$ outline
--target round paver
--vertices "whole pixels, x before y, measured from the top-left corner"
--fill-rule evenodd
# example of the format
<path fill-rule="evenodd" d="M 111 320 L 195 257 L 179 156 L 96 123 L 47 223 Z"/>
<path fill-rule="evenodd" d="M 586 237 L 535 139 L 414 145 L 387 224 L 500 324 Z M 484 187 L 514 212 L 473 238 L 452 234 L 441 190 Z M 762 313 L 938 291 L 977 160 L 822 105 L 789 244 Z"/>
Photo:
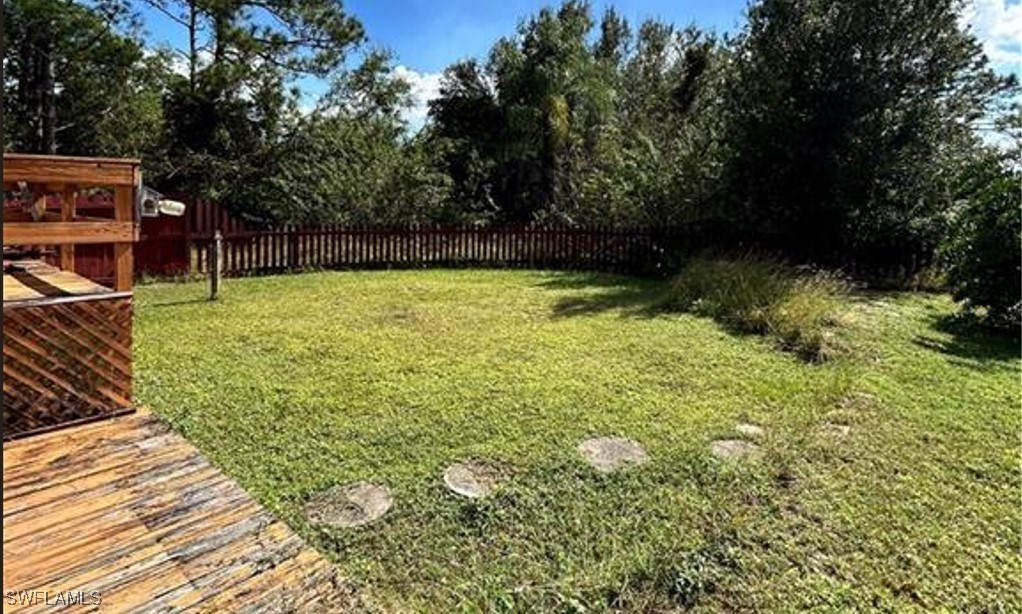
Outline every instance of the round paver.
<path fill-rule="evenodd" d="M 338 486 L 312 496 L 305 506 L 306 515 L 312 523 L 348 528 L 365 525 L 383 516 L 392 507 L 392 495 L 386 487 L 363 482 Z"/>
<path fill-rule="evenodd" d="M 757 438 L 761 437 L 765 435 L 765 429 L 759 425 L 748 423 L 739 423 L 736 427 L 736 431 L 740 434 L 748 437 Z"/>
<path fill-rule="evenodd" d="M 649 460 L 648 454 L 640 445 L 631 439 L 615 437 L 587 439 L 579 444 L 578 449 L 583 458 L 598 471 L 605 473 L 609 473 L 631 465 L 641 465 Z"/>
<path fill-rule="evenodd" d="M 487 496 L 502 478 L 506 475 L 507 471 L 495 463 L 481 460 L 474 460 L 465 462 L 454 463 L 445 470 L 443 477 L 444 482 L 448 489 L 457 494 L 470 498 L 479 498 Z"/>
<path fill-rule="evenodd" d="M 711 451 L 714 456 L 724 459 L 736 459 L 756 455 L 760 452 L 760 448 L 755 444 L 742 440 L 717 440 L 712 442 L 711 447 Z"/>

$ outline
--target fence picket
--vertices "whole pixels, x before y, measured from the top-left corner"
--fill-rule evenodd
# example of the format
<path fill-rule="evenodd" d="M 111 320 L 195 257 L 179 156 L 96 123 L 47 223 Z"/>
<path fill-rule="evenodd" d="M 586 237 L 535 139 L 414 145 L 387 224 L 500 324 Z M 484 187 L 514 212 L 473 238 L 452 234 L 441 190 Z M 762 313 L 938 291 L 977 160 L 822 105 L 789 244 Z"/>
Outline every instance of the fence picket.
<path fill-rule="evenodd" d="M 459 267 L 482 266 L 515 268 L 536 267 L 555 269 L 591 269 L 630 273 L 647 273 L 663 268 L 663 246 L 677 244 L 681 235 L 660 229 L 654 230 L 606 227 L 527 226 L 483 227 L 469 225 L 449 226 L 418 224 L 395 227 L 352 226 L 329 224 L 315 227 L 286 226 L 256 231 L 228 227 L 223 237 L 224 257 L 223 266 L 226 275 L 254 275 L 307 269 L 380 268 L 441 266 Z M 203 273 L 207 264 L 206 253 L 211 237 L 194 237 L 189 260 L 192 272 Z"/>

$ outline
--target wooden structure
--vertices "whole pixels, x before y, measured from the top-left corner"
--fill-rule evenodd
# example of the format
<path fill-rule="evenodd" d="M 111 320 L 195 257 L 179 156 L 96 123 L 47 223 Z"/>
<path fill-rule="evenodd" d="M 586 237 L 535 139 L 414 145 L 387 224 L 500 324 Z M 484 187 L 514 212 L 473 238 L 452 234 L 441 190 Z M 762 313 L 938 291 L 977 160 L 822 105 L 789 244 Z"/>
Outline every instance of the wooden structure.
<path fill-rule="evenodd" d="M 224 612 L 334 612 L 356 609 L 353 594 L 342 587 L 335 568 L 213 466 L 192 446 L 156 417 L 134 409 L 131 396 L 132 244 L 137 235 L 135 198 L 140 179 L 136 161 L 3 155 L 4 188 L 32 193 L 25 210 L 4 210 L 3 396 L 3 558 L 4 612 L 74 610 L 126 612 L 173 611 Z M 110 288 L 75 274 L 75 246 L 113 243 L 115 274 Z M 76 214 L 77 190 L 96 187 L 112 190 L 114 209 L 111 220 Z M 7 262 L 7 246 L 59 246 L 59 267 L 34 259 Z M 60 213 L 48 210 L 53 193 L 60 194 Z"/>
<path fill-rule="evenodd" d="M 3 363 L 4 439 L 132 409 L 131 380 L 132 243 L 137 239 L 136 195 L 140 177 L 138 161 L 3 154 L 4 192 L 26 189 L 32 194 L 28 210 L 4 210 L 3 235 L 5 254 L 3 318 L 4 322 Z M 115 268 L 112 288 L 102 287 L 74 274 L 76 245 L 111 243 Z M 78 215 L 75 208 L 78 190 L 99 188 L 112 192 L 114 207 L 112 219 Z M 59 251 L 59 269 L 34 260 L 6 261 L 7 246 L 56 247 Z M 59 213 L 48 211 L 46 202 L 56 193 L 62 205 Z"/>
<path fill-rule="evenodd" d="M 131 354 L 132 300 L 130 292 L 117 292 L 90 282 L 72 273 L 63 271 L 37 261 L 12 266 L 4 275 L 3 333 L 3 413 L 5 438 L 36 432 L 82 420 L 128 411 L 132 408 L 132 373 Z"/>
<path fill-rule="evenodd" d="M 367 226 L 324 225 L 312 227 L 287 226 L 269 230 L 223 232 L 223 269 L 226 276 L 270 274 L 313 269 L 367 269 L 443 267 L 485 267 L 593 270 L 637 274 L 655 273 L 666 266 L 665 245 L 674 240 L 669 229 L 658 230 L 602 227 L 532 226 L 513 225 L 497 226 L 437 226 L 433 225 Z M 193 236 L 192 271 L 202 273 L 207 270 L 212 237 Z"/>
<path fill-rule="evenodd" d="M 178 217 L 160 215 L 155 217 L 142 216 L 138 221 L 139 239 L 134 243 L 132 258 L 136 280 L 143 276 L 156 277 L 170 277 L 188 274 L 188 245 L 184 232 L 186 216 Z M 115 277 L 114 249 L 112 244 L 78 244 L 74 249 L 74 273 L 112 287 Z M 108 191 L 79 191 L 75 209 L 77 216 L 112 220 L 114 213 L 113 195 Z M 56 216 L 60 214 L 64 203 L 61 194 L 51 194 L 47 201 L 47 210 Z M 43 255 L 45 261 L 56 266 L 60 266 L 60 253 L 54 248 Z M 20 203 L 15 199 L 4 201 L 8 209 L 16 210 Z"/>
<path fill-rule="evenodd" d="M 63 611 L 58 600 L 79 599 L 89 611 L 314 612 L 359 611 L 353 594 L 340 582 L 335 568 L 209 463 L 191 445 L 154 416 L 141 412 L 5 443 L 3 451 L 3 582 L 8 595 L 2 612 Z M 39 607 L 45 597 L 52 607 Z"/>
<path fill-rule="evenodd" d="M 29 213 L 19 214 L 4 211 L 3 245 L 60 245 L 61 269 L 73 271 L 75 245 L 83 244 L 110 243 L 114 245 L 115 278 L 114 290 L 131 291 L 133 270 L 132 244 L 138 237 L 136 218 L 136 193 L 141 181 L 139 161 L 12 154 L 5 153 L 3 159 L 3 182 L 5 191 L 15 189 L 19 183 L 26 184 L 36 199 L 42 201 L 42 220 L 34 220 Z M 107 188 L 113 192 L 114 210 L 113 219 L 97 218 L 77 215 L 75 208 L 78 190 L 88 188 Z M 47 194 L 60 194 L 62 206 L 60 214 L 45 212 Z"/>

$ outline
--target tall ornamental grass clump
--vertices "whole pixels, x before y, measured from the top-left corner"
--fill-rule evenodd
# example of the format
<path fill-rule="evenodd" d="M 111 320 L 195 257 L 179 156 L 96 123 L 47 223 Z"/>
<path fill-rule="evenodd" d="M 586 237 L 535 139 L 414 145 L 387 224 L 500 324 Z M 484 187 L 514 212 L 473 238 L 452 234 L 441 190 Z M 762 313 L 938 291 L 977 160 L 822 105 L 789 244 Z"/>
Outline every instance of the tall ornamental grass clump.
<path fill-rule="evenodd" d="M 665 301 L 668 306 L 711 317 L 741 332 L 769 335 L 776 338 L 781 347 L 811 361 L 821 361 L 840 353 L 841 348 L 834 332 L 840 322 L 843 302 L 849 291 L 849 284 L 837 274 L 796 268 L 774 259 L 747 254 L 734 257 L 697 257 L 688 262 L 672 281 Z"/>

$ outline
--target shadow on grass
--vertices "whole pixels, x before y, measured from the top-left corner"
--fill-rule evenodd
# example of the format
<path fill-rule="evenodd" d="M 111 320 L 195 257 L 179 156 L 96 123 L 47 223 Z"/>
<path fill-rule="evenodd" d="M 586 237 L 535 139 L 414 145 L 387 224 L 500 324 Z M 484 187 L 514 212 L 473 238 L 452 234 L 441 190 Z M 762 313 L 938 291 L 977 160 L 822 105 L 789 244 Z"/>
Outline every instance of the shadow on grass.
<path fill-rule="evenodd" d="M 982 324 L 977 316 L 969 314 L 954 314 L 933 317 L 933 330 L 951 336 L 946 340 L 920 336 L 915 339 L 915 343 L 921 347 L 948 355 L 958 364 L 969 367 L 983 369 L 1006 368 L 1015 368 L 1015 363 L 1020 357 L 1020 339 L 1016 330 L 1006 331 L 994 329 Z"/>
<path fill-rule="evenodd" d="M 559 276 L 540 283 L 540 287 L 555 290 L 578 290 L 577 294 L 562 298 L 554 304 L 552 317 L 559 318 L 592 315 L 609 311 L 619 311 L 624 317 L 652 317 L 665 311 L 663 307 L 664 282 L 658 280 L 640 279 L 614 275 L 587 273 L 583 274 Z"/>
<path fill-rule="evenodd" d="M 207 297 L 203 297 L 201 298 L 182 299 L 180 300 L 156 303 L 146 303 L 140 306 L 145 309 L 169 308 L 189 305 L 202 304 L 208 304 L 212 302 Z"/>
<path fill-rule="evenodd" d="M 558 318 L 591 315 L 609 311 L 618 311 L 622 317 L 651 318 L 662 315 L 694 314 L 690 311 L 671 304 L 669 300 L 667 282 L 661 280 L 637 278 L 608 274 L 586 273 L 561 277 L 542 282 L 538 286 L 554 290 L 580 290 L 579 294 L 559 299 L 553 307 L 552 317 Z M 737 337 L 758 336 L 763 334 L 752 331 L 726 319 L 699 315 L 713 321 L 724 330 Z"/>
<path fill-rule="evenodd" d="M 739 317 L 730 318 L 726 315 L 708 315 L 695 310 L 679 307 L 676 300 L 672 300 L 669 281 L 596 274 L 579 274 L 554 278 L 540 283 L 539 286 L 559 291 L 574 290 L 578 292 L 560 299 L 554 305 L 551 316 L 555 319 L 598 314 L 604 312 L 616 312 L 623 318 L 651 319 L 660 316 L 688 314 L 713 321 L 724 331 L 736 338 L 753 337 L 769 339 L 781 350 L 797 357 L 807 363 L 822 363 L 842 353 L 844 349 L 837 344 L 826 344 L 814 337 L 808 339 L 794 336 L 789 340 L 764 328 L 758 328 Z"/>

